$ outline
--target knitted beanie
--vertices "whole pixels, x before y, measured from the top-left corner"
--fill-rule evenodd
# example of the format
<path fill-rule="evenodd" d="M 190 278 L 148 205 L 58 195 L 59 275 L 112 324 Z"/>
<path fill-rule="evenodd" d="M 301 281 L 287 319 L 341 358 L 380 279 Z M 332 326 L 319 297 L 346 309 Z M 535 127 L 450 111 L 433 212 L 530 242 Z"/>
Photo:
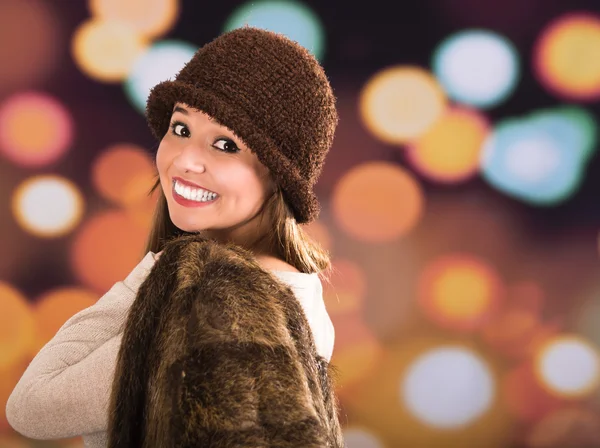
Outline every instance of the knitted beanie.
<path fill-rule="evenodd" d="M 176 76 L 175 80 L 162 82 L 153 88 L 147 101 L 146 118 L 155 137 L 160 140 L 168 130 L 174 105 L 178 101 L 204 112 L 236 134 L 268 169 L 279 186 L 298 223 L 306 223 L 315 219 L 319 212 L 319 203 L 312 189 L 321 173 L 325 157 L 331 146 L 338 119 L 333 92 L 323 69 L 315 58 L 302 46 L 277 33 L 250 27 L 244 27 L 223 34 L 201 48 Z"/>

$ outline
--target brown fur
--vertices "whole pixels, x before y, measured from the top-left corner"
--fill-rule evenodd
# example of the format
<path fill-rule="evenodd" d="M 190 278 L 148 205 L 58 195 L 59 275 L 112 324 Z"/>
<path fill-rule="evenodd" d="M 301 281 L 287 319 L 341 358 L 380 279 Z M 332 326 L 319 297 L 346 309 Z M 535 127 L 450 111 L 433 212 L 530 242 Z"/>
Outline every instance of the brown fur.
<path fill-rule="evenodd" d="M 290 288 L 262 269 L 250 253 L 238 247 L 204 240 L 197 236 L 182 236 L 167 244 L 160 258 L 141 287 L 128 317 L 118 360 L 109 409 L 109 448 L 203 447 L 207 448 L 252 447 L 321 447 L 342 448 L 343 444 L 328 363 L 317 354 L 310 328 L 302 309 Z"/>

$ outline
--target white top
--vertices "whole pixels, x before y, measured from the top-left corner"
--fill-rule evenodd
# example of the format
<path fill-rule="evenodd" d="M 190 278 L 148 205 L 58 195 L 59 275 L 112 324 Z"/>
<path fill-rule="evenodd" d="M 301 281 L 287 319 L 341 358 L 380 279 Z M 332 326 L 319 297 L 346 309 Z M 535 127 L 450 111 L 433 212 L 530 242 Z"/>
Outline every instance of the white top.
<path fill-rule="evenodd" d="M 93 305 L 72 316 L 32 360 L 7 401 L 6 416 L 9 423 L 16 431 L 29 438 L 44 440 L 67 438 L 82 436 L 86 447 L 105 448 L 107 444 L 108 412 L 110 393 L 123 331 L 129 309 L 136 296 L 136 292 L 155 262 L 153 253 L 149 252 L 124 280 L 116 283 Z M 330 361 L 334 343 L 334 329 L 324 304 L 322 286 L 318 275 L 272 270 L 274 274 L 291 287 L 303 308 L 312 331 L 318 353 Z"/>

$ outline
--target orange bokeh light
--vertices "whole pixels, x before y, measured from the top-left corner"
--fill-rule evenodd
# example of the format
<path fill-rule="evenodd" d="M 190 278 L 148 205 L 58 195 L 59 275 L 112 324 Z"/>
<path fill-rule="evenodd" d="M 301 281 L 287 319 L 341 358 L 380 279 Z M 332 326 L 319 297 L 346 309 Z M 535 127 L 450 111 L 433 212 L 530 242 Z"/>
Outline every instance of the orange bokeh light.
<path fill-rule="evenodd" d="M 600 98 L 600 16 L 591 14 L 579 13 L 573 13 L 561 17 L 548 26 L 539 38 L 534 51 L 534 68 L 541 83 L 555 93 L 567 99 L 578 100 L 594 100 Z"/>
<path fill-rule="evenodd" d="M 333 193 L 332 203 L 333 213 L 338 225 L 347 233 L 358 240 L 374 243 L 382 243 L 391 241 L 403 236 L 411 231 L 417 224 L 423 213 L 425 198 L 421 187 L 413 175 L 406 170 L 398 166 L 383 162 L 368 162 L 353 168 L 340 179 Z"/>
<path fill-rule="evenodd" d="M 68 287 L 49 291 L 37 299 L 33 307 L 33 314 L 36 321 L 36 339 L 32 349 L 34 355 L 53 337 L 68 319 L 78 312 L 94 304 L 99 297 L 98 293 L 77 287 Z"/>
<path fill-rule="evenodd" d="M 417 170 L 433 180 L 450 183 L 464 180 L 476 174 L 480 165 L 480 155 L 483 144 L 489 132 L 489 125 L 487 120 L 480 114 L 472 110 L 457 108 L 449 110 L 409 146 L 407 152 L 408 159 Z"/>
<path fill-rule="evenodd" d="M 89 0 L 89 8 L 92 14 L 97 17 L 104 20 L 113 20 L 123 22 L 137 31 L 147 37 L 154 38 L 167 32 L 172 28 L 178 18 L 179 10 L 179 0 Z"/>
<path fill-rule="evenodd" d="M 332 262 L 333 269 L 330 278 L 330 282 L 324 282 L 324 298 L 329 315 L 361 311 L 365 297 L 367 288 L 367 282 L 366 277 L 362 269 L 355 263 L 349 260 L 343 259 L 337 259 Z"/>
<path fill-rule="evenodd" d="M 473 331 L 483 326 L 493 315 L 498 306 L 501 295 L 501 281 L 495 271 L 483 261 L 471 255 L 455 254 L 441 257 L 435 260 L 424 269 L 418 281 L 418 301 L 421 308 L 428 318 L 442 327 L 466 332 Z"/>
<path fill-rule="evenodd" d="M 99 193 L 106 199 L 117 205 L 128 207 L 139 204 L 148 199 L 148 194 L 155 180 L 156 172 L 151 155 L 141 147 L 131 144 L 114 145 L 102 152 L 100 156 L 94 162 L 92 170 L 92 182 Z"/>
<path fill-rule="evenodd" d="M 18 362 L 29 353 L 34 340 L 35 324 L 31 308 L 27 300 L 17 289 L 6 283 L 0 281 L 0 303 L 2 303 L 2 312 L 0 315 L 0 369 L 6 369 Z"/>
<path fill-rule="evenodd" d="M 75 239 L 70 256 L 72 269 L 79 280 L 85 285 L 104 294 L 115 282 L 123 280 L 138 263 L 144 255 L 144 250 L 148 234 L 145 226 L 135 220 L 124 211 L 109 211 L 98 215 L 83 224 Z"/>
<path fill-rule="evenodd" d="M 73 136 L 73 123 L 70 115 L 61 103 L 49 95 L 35 92 L 25 92 L 14 95 L 5 101 L 0 108 L 0 149 L 11 161 L 24 166 L 42 166 L 53 162 L 60 158 L 70 146 Z"/>

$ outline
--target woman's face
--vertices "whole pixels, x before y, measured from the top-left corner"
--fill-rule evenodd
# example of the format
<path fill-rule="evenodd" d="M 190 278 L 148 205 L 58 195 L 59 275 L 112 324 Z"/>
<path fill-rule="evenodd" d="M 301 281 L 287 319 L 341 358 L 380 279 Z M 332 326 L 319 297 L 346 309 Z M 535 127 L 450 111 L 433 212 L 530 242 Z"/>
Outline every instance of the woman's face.
<path fill-rule="evenodd" d="M 161 185 L 165 195 L 171 220 L 180 229 L 188 232 L 203 231 L 218 237 L 231 238 L 230 231 L 241 232 L 248 226 L 252 226 L 255 221 L 247 222 L 258 213 L 272 187 L 268 170 L 234 133 L 213 121 L 207 114 L 177 102 L 172 115 L 170 129 L 163 138 L 158 149 L 156 159 Z"/>

